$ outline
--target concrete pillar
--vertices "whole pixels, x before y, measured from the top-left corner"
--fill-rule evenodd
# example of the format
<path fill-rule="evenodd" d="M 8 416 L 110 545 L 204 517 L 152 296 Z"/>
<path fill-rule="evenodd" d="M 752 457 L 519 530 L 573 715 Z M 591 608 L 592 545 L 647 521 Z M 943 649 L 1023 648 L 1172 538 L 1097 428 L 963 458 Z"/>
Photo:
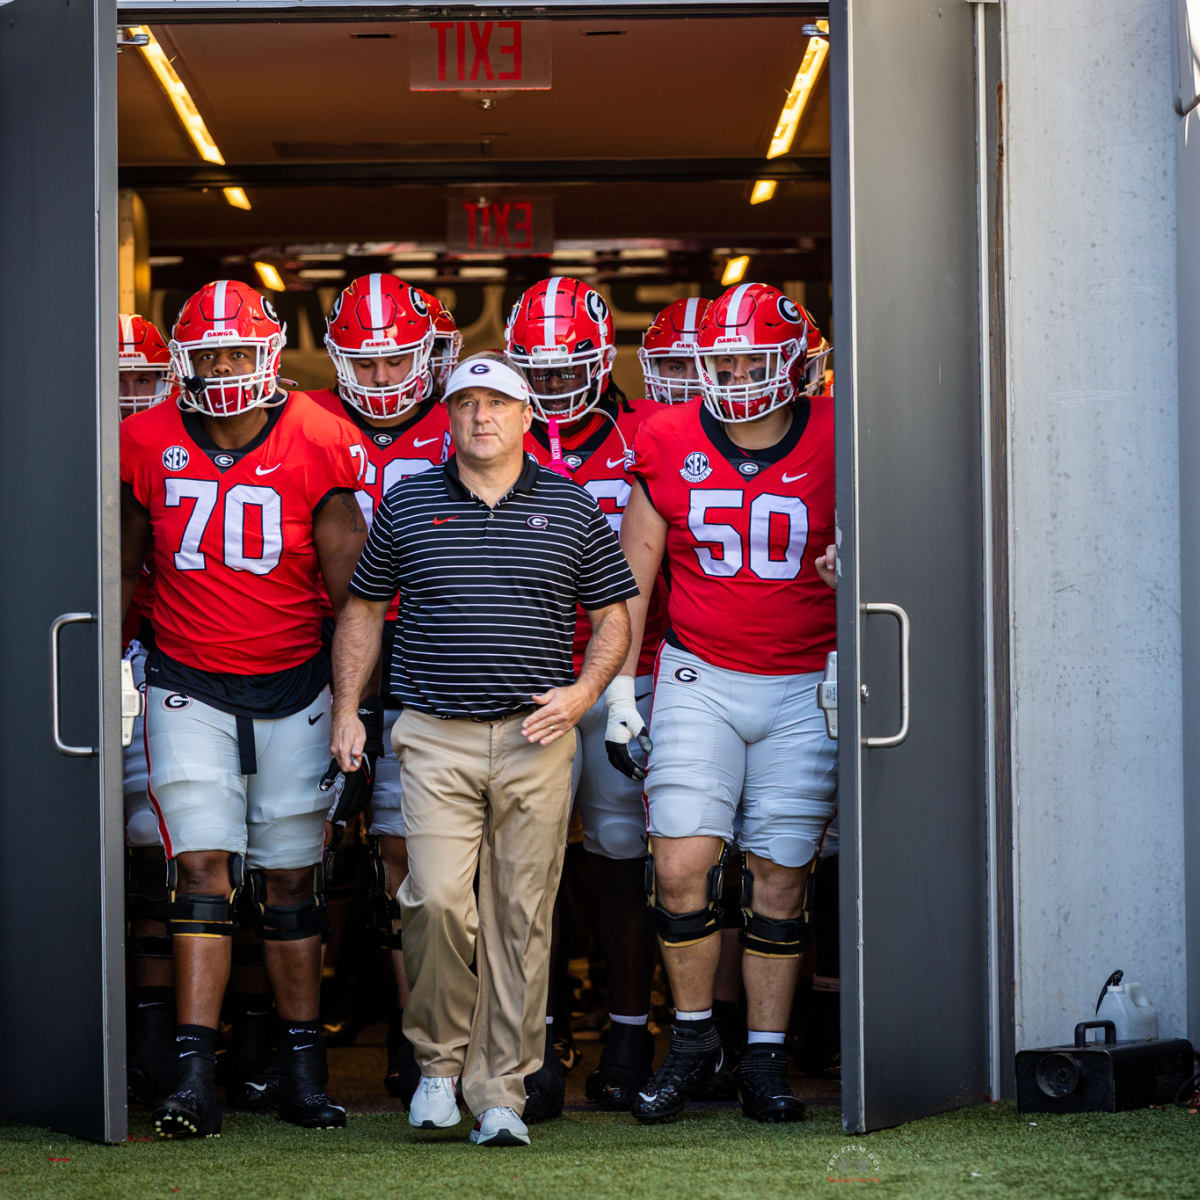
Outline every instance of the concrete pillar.
<path fill-rule="evenodd" d="M 1115 967 L 1144 984 L 1160 1014 L 1163 1035 L 1185 1032 L 1185 997 L 1180 580 L 1179 354 L 1176 342 L 1176 118 L 1172 103 L 1172 36 L 1169 6 L 1126 0 L 1005 0 L 1004 273 L 1009 450 L 1016 1047 L 1067 1041 L 1075 1022 L 1090 1017 L 1100 986 Z M 1200 325 L 1194 325 L 1191 366 L 1200 380 Z M 1190 755 L 1200 754 L 1194 722 L 1189 723 Z M 1191 444 L 1200 449 L 1200 429 L 1191 429 Z"/>

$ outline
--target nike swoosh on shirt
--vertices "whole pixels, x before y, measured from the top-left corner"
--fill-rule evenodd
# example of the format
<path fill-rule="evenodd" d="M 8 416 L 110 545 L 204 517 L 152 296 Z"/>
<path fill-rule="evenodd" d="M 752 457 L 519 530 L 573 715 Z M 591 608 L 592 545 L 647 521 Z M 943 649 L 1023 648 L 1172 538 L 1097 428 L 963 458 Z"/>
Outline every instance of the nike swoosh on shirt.
<path fill-rule="evenodd" d="M 265 469 L 260 466 L 256 466 L 255 471 L 256 475 L 262 476 L 263 475 L 267 475 L 277 470 L 283 464 L 275 464 L 277 465 Z"/>
<path fill-rule="evenodd" d="M 443 439 L 440 437 L 432 437 L 434 438 L 418 439 L 414 438 L 412 445 L 417 448 L 427 445 L 439 442 Z"/>
<path fill-rule="evenodd" d="M 433 518 L 433 524 L 436 526 L 457 519 L 460 514 L 456 514 L 445 518 Z"/>
<path fill-rule="evenodd" d="M 625 463 L 624 455 L 615 460 L 609 459 L 608 458 L 607 463 L 608 468 L 612 468 L 619 465 L 623 466 Z"/>
<path fill-rule="evenodd" d="M 794 476 L 790 476 L 785 473 L 781 477 L 783 482 L 792 482 L 797 481 L 807 476 L 808 472 L 804 472 Z"/>

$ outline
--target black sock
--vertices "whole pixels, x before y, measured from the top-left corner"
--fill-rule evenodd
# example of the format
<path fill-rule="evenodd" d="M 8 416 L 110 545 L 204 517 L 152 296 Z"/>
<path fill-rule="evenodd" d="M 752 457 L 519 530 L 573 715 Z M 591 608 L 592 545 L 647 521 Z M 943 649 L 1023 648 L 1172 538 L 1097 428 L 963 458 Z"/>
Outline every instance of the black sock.
<path fill-rule="evenodd" d="M 318 1021 L 303 1022 L 299 1021 L 290 1021 L 280 1018 L 279 1023 L 279 1042 L 280 1052 L 284 1054 L 300 1052 L 313 1049 L 320 1049 L 321 1045 L 320 1025 Z"/>
<path fill-rule="evenodd" d="M 217 1030 L 210 1027 L 180 1024 L 176 1028 L 175 1040 L 179 1058 L 183 1058 L 195 1055 L 216 1063 Z"/>

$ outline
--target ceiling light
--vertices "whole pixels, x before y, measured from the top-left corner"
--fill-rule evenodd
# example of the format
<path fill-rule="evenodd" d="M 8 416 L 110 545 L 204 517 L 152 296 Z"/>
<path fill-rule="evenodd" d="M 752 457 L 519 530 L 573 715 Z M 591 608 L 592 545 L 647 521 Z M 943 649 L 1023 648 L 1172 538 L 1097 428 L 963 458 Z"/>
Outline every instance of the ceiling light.
<path fill-rule="evenodd" d="M 740 283 L 745 276 L 749 261 L 750 255 L 739 255 L 729 258 L 726 262 L 720 282 L 722 286 L 727 287 Z"/>
<path fill-rule="evenodd" d="M 394 270 L 392 274 L 406 282 L 435 280 L 438 276 L 437 268 L 427 267 L 409 267 L 403 270 Z"/>
<path fill-rule="evenodd" d="M 230 206 L 244 210 L 250 210 L 252 206 L 244 190 L 240 187 L 225 187 L 221 189 L 224 197 Z"/>
<path fill-rule="evenodd" d="M 277 268 L 272 264 L 262 261 L 255 261 L 254 267 L 264 287 L 274 291 L 285 291 L 285 284 Z"/>
<path fill-rule="evenodd" d="M 344 257 L 343 253 L 339 251 L 337 252 L 305 252 L 296 254 L 295 257 L 299 262 L 331 262 L 340 263 Z"/>
<path fill-rule="evenodd" d="M 174 266 L 180 264 L 184 261 L 182 256 L 174 255 L 150 255 L 147 260 L 149 266 L 154 267 Z"/>
<path fill-rule="evenodd" d="M 464 280 L 493 280 L 502 281 L 507 278 L 507 271 L 501 267 L 481 267 L 464 266 L 458 269 L 458 277 Z"/>
<path fill-rule="evenodd" d="M 754 184 L 749 201 L 751 205 L 761 204 L 772 199 L 776 191 L 777 181 L 773 179 L 760 179 Z"/>
<path fill-rule="evenodd" d="M 792 145 L 800 120 L 823 67 L 829 50 L 829 43 L 826 38 L 812 37 L 808 41 L 802 61 L 784 104 L 766 156 L 770 160 L 788 153 Z"/>
<path fill-rule="evenodd" d="M 147 43 L 138 47 L 175 111 L 181 124 L 202 158 L 207 162 L 222 165 L 225 161 L 219 149 L 210 134 L 190 94 L 169 60 L 162 46 L 147 26 L 137 26 L 130 29 L 132 35 L 146 35 Z"/>
<path fill-rule="evenodd" d="M 341 268 L 304 268 L 297 272 L 299 278 L 312 281 L 325 280 L 339 280 L 345 277 L 346 271 Z"/>

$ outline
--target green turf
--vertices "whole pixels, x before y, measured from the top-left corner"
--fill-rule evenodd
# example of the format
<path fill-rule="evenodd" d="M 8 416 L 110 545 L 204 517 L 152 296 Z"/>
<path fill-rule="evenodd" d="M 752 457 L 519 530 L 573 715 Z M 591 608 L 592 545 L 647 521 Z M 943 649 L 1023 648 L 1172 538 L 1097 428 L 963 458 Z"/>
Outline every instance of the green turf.
<path fill-rule="evenodd" d="M 130 1143 L 107 1148 L 25 1126 L 0 1126 L 0 1197 L 242 1198 L 256 1200 L 323 1198 L 458 1197 L 568 1197 L 572 1200 L 689 1200 L 858 1195 L 899 1196 L 954 1200 L 959 1197 L 1170 1198 L 1200 1195 L 1200 1117 L 1172 1108 L 1111 1115 L 1028 1118 L 1006 1102 L 955 1112 L 856 1139 L 842 1133 L 836 1109 L 814 1108 L 803 1125 L 757 1126 L 732 1109 L 694 1113 L 663 1127 L 639 1127 L 623 1114 L 572 1114 L 534 1130 L 531 1148 L 482 1150 L 466 1144 L 467 1119 L 455 1130 L 417 1135 L 400 1115 L 356 1115 L 345 1132 L 303 1132 L 270 1119 L 228 1116 L 220 1139 L 188 1143 L 151 1142 L 147 1120 L 136 1117 Z M 869 1171 L 879 1182 L 829 1182 L 830 1160 L 842 1171 Z"/>

